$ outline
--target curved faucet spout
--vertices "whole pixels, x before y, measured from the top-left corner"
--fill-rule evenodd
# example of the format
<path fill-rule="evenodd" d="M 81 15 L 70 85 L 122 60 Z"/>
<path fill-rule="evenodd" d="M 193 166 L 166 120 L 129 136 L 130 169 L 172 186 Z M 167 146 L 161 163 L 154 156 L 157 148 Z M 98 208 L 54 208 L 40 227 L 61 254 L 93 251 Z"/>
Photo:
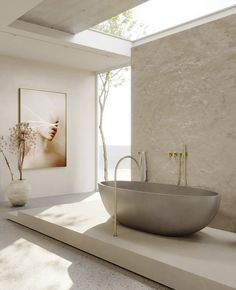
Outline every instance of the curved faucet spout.
<path fill-rule="evenodd" d="M 113 236 L 116 237 L 117 237 L 117 171 L 120 164 L 124 159 L 130 159 L 134 161 L 138 168 L 139 170 L 140 168 L 140 166 L 137 160 L 133 157 L 129 155 L 122 157 L 117 163 L 115 167 L 114 178 L 115 187 L 114 185 L 115 190 L 114 199 L 114 223 Z"/>

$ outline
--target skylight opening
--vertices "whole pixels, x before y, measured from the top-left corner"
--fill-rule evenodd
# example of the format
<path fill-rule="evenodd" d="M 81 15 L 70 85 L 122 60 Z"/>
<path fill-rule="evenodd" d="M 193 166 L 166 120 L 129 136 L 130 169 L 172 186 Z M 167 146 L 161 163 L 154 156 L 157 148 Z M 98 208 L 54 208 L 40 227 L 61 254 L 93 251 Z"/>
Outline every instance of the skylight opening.
<path fill-rule="evenodd" d="M 185 23 L 231 7 L 236 5 L 236 0 L 200 0 L 196 1 L 184 0 L 150 0 L 134 8 L 120 14 L 97 25 L 93 29 L 129 40 L 135 41 L 145 36 L 151 35 L 159 32 Z"/>

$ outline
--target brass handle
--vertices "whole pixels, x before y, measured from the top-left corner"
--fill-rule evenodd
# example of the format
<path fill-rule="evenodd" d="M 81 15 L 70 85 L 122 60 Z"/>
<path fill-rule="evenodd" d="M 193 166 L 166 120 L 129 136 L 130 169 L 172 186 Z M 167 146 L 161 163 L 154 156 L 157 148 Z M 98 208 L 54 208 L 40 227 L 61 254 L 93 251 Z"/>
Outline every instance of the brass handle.
<path fill-rule="evenodd" d="M 169 158 L 172 158 L 173 156 L 173 152 L 169 152 L 168 154 Z"/>
<path fill-rule="evenodd" d="M 178 152 L 174 152 L 173 155 L 174 158 L 177 158 L 179 153 Z"/>
<path fill-rule="evenodd" d="M 183 162 L 183 171 L 184 181 L 184 185 L 187 186 L 187 158 L 188 154 L 186 145 L 184 144 L 182 152 L 169 152 L 168 155 L 170 159 L 173 158 L 177 159 L 178 157 L 178 178 L 177 185 L 180 185 L 181 181 L 181 176 L 182 160 Z"/>

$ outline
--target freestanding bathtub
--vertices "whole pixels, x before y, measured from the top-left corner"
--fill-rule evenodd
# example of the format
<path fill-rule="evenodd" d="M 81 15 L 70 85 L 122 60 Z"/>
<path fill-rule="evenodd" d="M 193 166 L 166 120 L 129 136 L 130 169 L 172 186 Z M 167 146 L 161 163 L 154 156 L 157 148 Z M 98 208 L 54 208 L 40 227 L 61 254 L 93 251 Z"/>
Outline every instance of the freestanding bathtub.
<path fill-rule="evenodd" d="M 198 188 L 143 182 L 123 181 L 117 181 L 117 220 L 124 225 L 136 229 L 157 234 L 171 236 L 178 236 L 187 235 L 198 231 L 207 226 L 217 213 L 220 203 L 220 195 L 214 192 Z M 114 215 L 114 181 L 102 182 L 98 184 L 102 201 L 108 213 L 112 216 Z"/>

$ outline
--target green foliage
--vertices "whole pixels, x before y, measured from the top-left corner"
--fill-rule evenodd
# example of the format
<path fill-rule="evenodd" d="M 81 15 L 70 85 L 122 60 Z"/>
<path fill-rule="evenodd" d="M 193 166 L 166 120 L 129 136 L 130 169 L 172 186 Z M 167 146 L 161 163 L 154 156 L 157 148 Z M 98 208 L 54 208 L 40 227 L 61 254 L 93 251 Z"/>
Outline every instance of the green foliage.
<path fill-rule="evenodd" d="M 101 23 L 94 27 L 94 29 L 99 31 L 127 39 L 131 40 L 135 35 L 136 35 L 140 36 L 145 34 L 145 29 L 143 24 L 138 22 L 134 17 L 133 14 L 132 10 L 128 10 L 108 20 Z"/>
<path fill-rule="evenodd" d="M 128 10 L 124 12 L 101 23 L 94 27 L 94 29 L 113 35 L 128 39 L 132 39 L 135 34 L 144 35 L 145 33 L 144 24 L 140 23 L 134 18 L 132 10 Z M 124 83 L 125 79 L 124 73 L 129 69 L 126 67 L 117 70 L 113 70 L 105 73 L 101 73 L 99 76 L 101 83 L 100 91 L 104 91 L 104 83 L 108 88 L 108 92 L 110 87 L 116 87 L 120 86 Z M 106 78 L 108 79 L 106 83 Z"/>

